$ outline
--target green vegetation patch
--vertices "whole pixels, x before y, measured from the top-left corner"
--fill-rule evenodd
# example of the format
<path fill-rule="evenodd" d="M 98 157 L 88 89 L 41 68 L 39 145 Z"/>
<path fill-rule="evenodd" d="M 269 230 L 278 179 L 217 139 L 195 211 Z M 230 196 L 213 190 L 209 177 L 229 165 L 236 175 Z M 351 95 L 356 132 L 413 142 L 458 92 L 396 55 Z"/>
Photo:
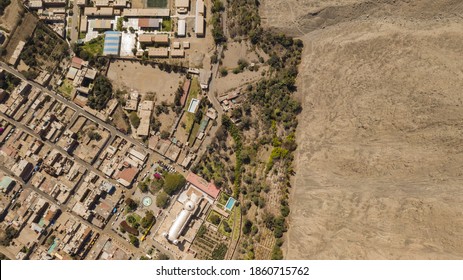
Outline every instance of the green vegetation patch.
<path fill-rule="evenodd" d="M 100 75 L 95 79 L 94 86 L 91 92 L 88 97 L 88 104 L 90 108 L 97 110 L 102 110 L 105 108 L 107 103 L 110 99 L 112 94 L 112 85 L 110 81 L 107 77 Z"/>
<path fill-rule="evenodd" d="M 186 185 L 186 180 L 184 176 L 179 173 L 167 173 L 164 178 L 164 183 L 163 188 L 165 192 L 169 195 L 171 195 L 175 193 L 181 189 Z"/>
<path fill-rule="evenodd" d="M 14 88 L 20 84 L 21 80 L 15 76 L 5 71 L 4 70 L 1 74 L 0 72 L 0 88 L 10 92 L 14 90 Z"/>
<path fill-rule="evenodd" d="M 68 54 L 68 46 L 65 41 L 52 31 L 47 28 L 43 23 L 39 22 L 35 31 L 31 39 L 27 43 L 20 56 L 26 65 L 32 68 L 39 67 L 48 71 L 52 71 L 55 66 L 60 62 L 62 58 Z"/>
<path fill-rule="evenodd" d="M 72 82 L 66 79 L 64 79 L 62 84 L 61 85 L 58 89 L 59 92 L 67 99 L 71 99 L 71 94 L 74 87 L 73 88 Z"/>
<path fill-rule="evenodd" d="M 172 31 L 172 20 L 170 19 L 163 19 L 162 24 L 162 31 Z"/>
<path fill-rule="evenodd" d="M 154 8 L 166 8 L 167 6 L 168 0 L 147 0 L 147 7 Z"/>
<path fill-rule="evenodd" d="M 134 128 L 138 128 L 140 124 L 140 119 L 136 112 L 134 111 L 130 113 L 129 118 L 130 122 Z"/>
<path fill-rule="evenodd" d="M 220 44 L 226 42 L 226 38 L 223 32 L 222 14 L 225 10 L 225 6 L 221 0 L 214 0 L 212 3 L 212 7 L 211 9 L 212 13 L 212 17 L 211 21 L 212 25 L 212 33 L 214 40 L 216 44 Z"/>
<path fill-rule="evenodd" d="M 78 47 L 78 52 L 79 57 L 85 60 L 88 60 L 96 57 L 103 54 L 104 42 L 104 36 L 100 36 L 98 37 L 93 39 L 83 45 Z"/>
<path fill-rule="evenodd" d="M 225 258 L 226 252 L 227 254 L 228 249 L 227 245 L 223 243 L 221 243 L 213 250 L 211 258 L 213 260 L 224 260 Z"/>

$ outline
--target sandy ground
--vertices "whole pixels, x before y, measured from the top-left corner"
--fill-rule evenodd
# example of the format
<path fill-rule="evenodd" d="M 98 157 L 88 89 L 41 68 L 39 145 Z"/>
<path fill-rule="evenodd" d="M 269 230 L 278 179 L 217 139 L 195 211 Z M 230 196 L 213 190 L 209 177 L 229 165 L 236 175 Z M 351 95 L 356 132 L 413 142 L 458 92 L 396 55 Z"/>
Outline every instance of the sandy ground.
<path fill-rule="evenodd" d="M 148 92 L 156 92 L 156 104 L 157 104 L 163 101 L 170 103 L 174 102 L 175 92 L 179 86 L 179 82 L 183 79 L 181 75 L 173 72 L 169 73 L 162 71 L 158 68 L 154 68 L 149 65 L 145 66 L 137 62 L 117 61 L 111 64 L 108 73 L 108 77 L 112 82 L 114 87 L 117 88 L 131 90 L 136 90 L 141 94 Z"/>
<path fill-rule="evenodd" d="M 267 1 L 262 2 L 262 13 L 267 26 L 278 28 L 283 25 L 282 5 L 291 6 L 290 27 L 282 31 L 302 37 L 305 47 L 298 82 L 298 93 L 303 104 L 297 138 L 299 143 L 296 158 L 296 174 L 292 193 L 290 223 L 285 252 L 287 259 L 463 259 L 463 172 L 463 115 L 461 93 L 463 86 L 463 20 L 460 16 L 463 11 L 463 2 L 454 0 L 390 1 L 322 1 Z"/>
<path fill-rule="evenodd" d="M 262 78 L 262 71 L 268 70 L 268 67 L 261 67 L 258 71 L 254 71 L 246 70 L 243 73 L 233 74 L 232 71 L 229 71 L 227 76 L 218 78 L 218 82 L 216 86 L 217 92 L 221 94 L 229 91 L 257 81 Z"/>
<path fill-rule="evenodd" d="M 13 0 L 8 6 L 5 10 L 4 14 L 0 18 L 0 26 L 9 31 L 13 31 L 11 30 L 16 26 L 17 22 L 20 17 L 20 12 L 24 12 L 20 5 L 18 0 Z"/>
<path fill-rule="evenodd" d="M 258 63 L 258 58 L 257 54 L 248 47 L 245 41 L 240 42 L 242 43 L 235 42 L 229 43 L 224 53 L 226 55 L 222 61 L 223 62 L 222 66 L 228 69 L 232 69 L 238 67 L 238 60 L 241 59 L 248 61 L 248 63 L 253 63 L 251 62 Z"/>

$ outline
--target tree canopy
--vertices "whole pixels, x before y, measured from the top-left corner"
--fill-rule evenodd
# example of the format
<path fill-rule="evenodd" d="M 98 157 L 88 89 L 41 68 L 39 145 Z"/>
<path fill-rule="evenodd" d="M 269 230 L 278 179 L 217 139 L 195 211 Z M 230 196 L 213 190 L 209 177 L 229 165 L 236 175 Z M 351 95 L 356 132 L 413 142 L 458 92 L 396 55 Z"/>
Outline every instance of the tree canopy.
<path fill-rule="evenodd" d="M 186 182 L 186 180 L 183 175 L 182 175 L 178 173 L 169 173 L 165 176 L 164 180 L 164 184 L 163 187 L 165 192 L 170 195 L 174 194 L 176 192 L 185 186 Z"/>
<path fill-rule="evenodd" d="M 88 97 L 88 104 L 92 109 L 99 110 L 103 110 L 111 97 L 112 93 L 112 85 L 108 78 L 104 76 L 100 75 L 95 80 L 93 89 L 91 92 Z"/>
<path fill-rule="evenodd" d="M 166 208 L 166 207 L 168 203 L 169 196 L 168 195 L 165 191 L 160 191 L 162 192 L 159 192 L 156 198 L 156 206 L 162 208 Z"/>

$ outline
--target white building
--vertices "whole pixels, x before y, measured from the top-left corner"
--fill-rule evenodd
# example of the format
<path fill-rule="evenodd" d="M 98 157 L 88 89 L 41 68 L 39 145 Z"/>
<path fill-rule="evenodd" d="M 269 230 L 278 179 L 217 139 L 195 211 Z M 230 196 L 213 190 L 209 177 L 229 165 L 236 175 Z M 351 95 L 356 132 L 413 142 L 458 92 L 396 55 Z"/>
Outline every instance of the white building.
<path fill-rule="evenodd" d="M 164 232 L 163 235 L 169 241 L 176 245 L 179 243 L 179 238 L 185 228 L 188 224 L 191 218 L 194 214 L 199 204 L 203 197 L 193 192 L 189 198 L 184 204 L 183 210 L 178 214 L 175 220 L 170 228 L 168 232 Z"/>
<path fill-rule="evenodd" d="M 177 34 L 179 37 L 183 37 L 186 36 L 186 23 L 185 19 L 179 19 L 178 22 L 178 29 Z"/>

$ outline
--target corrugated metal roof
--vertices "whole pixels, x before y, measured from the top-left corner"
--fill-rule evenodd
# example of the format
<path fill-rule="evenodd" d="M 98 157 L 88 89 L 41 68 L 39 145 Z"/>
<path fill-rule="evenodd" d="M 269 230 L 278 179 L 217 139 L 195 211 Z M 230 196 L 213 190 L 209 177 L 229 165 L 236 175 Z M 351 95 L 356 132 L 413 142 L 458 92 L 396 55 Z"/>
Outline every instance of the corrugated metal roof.
<path fill-rule="evenodd" d="M 119 55 L 120 48 L 121 34 L 120 32 L 114 31 L 109 31 L 105 32 L 105 39 L 103 53 L 105 55 Z"/>

